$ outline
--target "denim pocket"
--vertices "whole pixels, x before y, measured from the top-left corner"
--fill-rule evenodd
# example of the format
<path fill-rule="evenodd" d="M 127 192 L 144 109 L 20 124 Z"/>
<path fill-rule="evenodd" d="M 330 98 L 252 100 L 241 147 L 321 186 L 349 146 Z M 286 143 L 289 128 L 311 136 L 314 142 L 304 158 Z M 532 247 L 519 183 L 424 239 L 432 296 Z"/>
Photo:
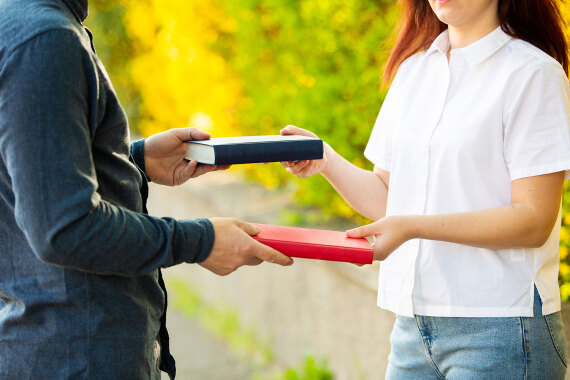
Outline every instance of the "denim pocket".
<path fill-rule="evenodd" d="M 544 316 L 546 321 L 551 338 L 555 348 L 563 363 L 567 368 L 567 349 L 565 332 L 560 311 L 555 313 Z"/>

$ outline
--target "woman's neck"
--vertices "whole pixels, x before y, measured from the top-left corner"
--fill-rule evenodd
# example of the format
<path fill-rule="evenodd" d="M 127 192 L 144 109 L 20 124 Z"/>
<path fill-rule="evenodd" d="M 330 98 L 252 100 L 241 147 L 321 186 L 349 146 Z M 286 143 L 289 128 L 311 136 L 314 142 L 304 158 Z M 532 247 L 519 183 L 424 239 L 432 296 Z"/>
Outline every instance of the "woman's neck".
<path fill-rule="evenodd" d="M 461 25 L 448 25 L 450 43 L 451 49 L 461 48 L 469 45 L 474 42 L 475 42 L 489 34 L 499 26 L 500 22 L 496 10 L 489 8 L 489 11 L 474 20 L 465 23 Z"/>

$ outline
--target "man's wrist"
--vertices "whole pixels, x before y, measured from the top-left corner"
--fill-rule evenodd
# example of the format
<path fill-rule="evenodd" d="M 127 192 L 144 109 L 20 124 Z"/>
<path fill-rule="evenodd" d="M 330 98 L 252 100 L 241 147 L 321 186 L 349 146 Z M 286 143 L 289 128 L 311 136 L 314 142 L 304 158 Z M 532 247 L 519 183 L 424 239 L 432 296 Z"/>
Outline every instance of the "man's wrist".
<path fill-rule="evenodd" d="M 145 160 L 144 151 L 145 139 L 144 138 L 131 142 L 131 154 L 132 160 L 139 170 L 145 177 L 148 182 L 152 182 L 151 181 L 146 172 L 146 164 Z"/>

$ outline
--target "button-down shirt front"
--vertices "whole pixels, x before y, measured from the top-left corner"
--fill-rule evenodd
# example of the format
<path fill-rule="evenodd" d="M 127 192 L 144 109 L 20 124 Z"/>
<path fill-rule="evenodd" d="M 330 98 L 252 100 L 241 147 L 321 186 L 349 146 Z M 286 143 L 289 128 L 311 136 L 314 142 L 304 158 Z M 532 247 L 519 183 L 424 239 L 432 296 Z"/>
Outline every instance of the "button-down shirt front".
<path fill-rule="evenodd" d="M 450 46 L 447 31 L 441 34 L 428 50 L 412 56 L 401 65 L 385 100 L 365 152 L 366 157 L 378 167 L 391 173 L 386 215 L 432 215 L 488 209 L 510 204 L 511 184 L 516 179 L 561 171 L 570 169 L 569 88 L 567 77 L 558 62 L 531 44 L 509 37 L 499 28 L 480 40 L 464 48 L 451 50 L 449 60 L 447 56 Z M 560 310 L 560 298 L 557 280 L 560 217 L 545 245 L 541 248 L 491 250 L 438 241 L 413 239 L 405 243 L 381 264 L 378 305 L 403 315 L 482 317 L 533 316 L 533 290 L 535 284 L 543 301 L 543 315 Z"/>

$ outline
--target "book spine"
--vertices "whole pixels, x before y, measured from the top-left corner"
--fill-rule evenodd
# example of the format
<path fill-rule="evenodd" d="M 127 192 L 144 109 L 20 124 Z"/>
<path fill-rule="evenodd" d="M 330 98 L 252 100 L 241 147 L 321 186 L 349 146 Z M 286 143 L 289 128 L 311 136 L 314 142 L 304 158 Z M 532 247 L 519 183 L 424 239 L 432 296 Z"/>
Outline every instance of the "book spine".
<path fill-rule="evenodd" d="M 295 141 L 295 143 L 291 143 L 279 141 L 260 144 L 236 144 L 215 146 L 215 165 L 238 164 L 289 161 L 295 161 L 319 159 L 323 159 L 323 142 L 320 140 L 308 140 L 306 141 Z"/>

